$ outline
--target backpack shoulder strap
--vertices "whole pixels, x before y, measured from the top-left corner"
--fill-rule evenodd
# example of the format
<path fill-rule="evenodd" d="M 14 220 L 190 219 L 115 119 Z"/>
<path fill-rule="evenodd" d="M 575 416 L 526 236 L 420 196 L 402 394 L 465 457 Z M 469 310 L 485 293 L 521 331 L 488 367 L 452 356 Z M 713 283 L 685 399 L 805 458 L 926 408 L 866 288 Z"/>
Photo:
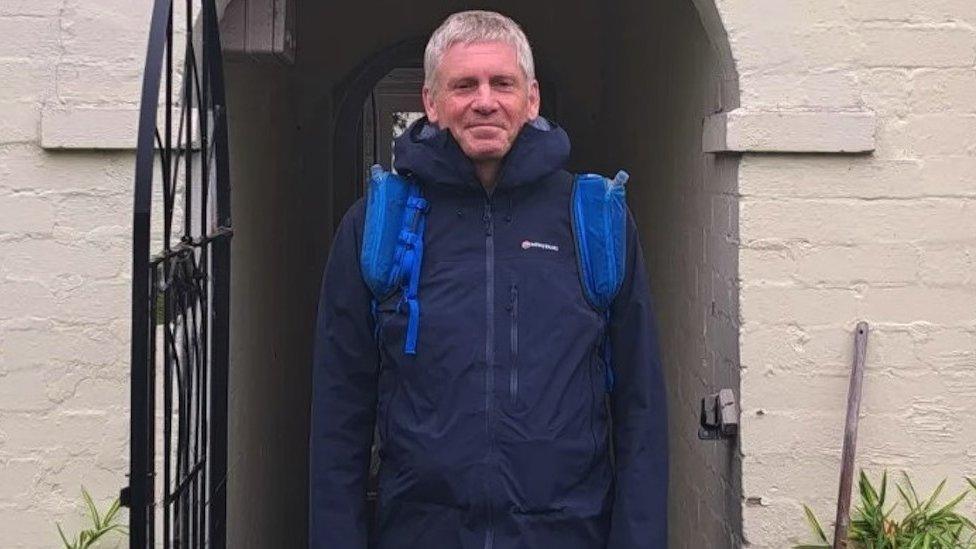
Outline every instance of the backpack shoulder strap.
<path fill-rule="evenodd" d="M 604 315 L 606 327 L 602 344 L 607 392 L 613 391 L 614 382 L 609 333 L 610 307 L 620 288 L 625 272 L 627 207 L 625 185 L 630 175 L 620 170 L 612 180 L 596 174 L 585 173 L 577 175 L 574 182 L 571 217 L 578 261 L 579 273 L 586 298 L 593 307 Z"/>
<path fill-rule="evenodd" d="M 400 303 L 408 306 L 409 318 L 405 348 L 406 354 L 415 354 L 419 324 L 420 308 L 418 296 L 419 279 L 423 248 L 423 235 L 426 223 L 427 201 L 423 198 L 419 184 L 397 174 L 385 171 L 380 165 L 374 165 L 371 169 L 371 176 L 368 189 L 364 229 L 360 261 L 363 278 L 374 296 L 373 305 L 389 297 L 400 288 L 403 292 Z"/>
<path fill-rule="evenodd" d="M 627 210 L 625 184 L 630 177 L 625 171 L 619 171 L 613 180 L 596 174 L 580 174 L 575 177 L 572 202 L 572 221 L 580 274 L 587 299 L 593 307 L 600 311 L 608 310 L 622 282 L 625 270 Z"/>

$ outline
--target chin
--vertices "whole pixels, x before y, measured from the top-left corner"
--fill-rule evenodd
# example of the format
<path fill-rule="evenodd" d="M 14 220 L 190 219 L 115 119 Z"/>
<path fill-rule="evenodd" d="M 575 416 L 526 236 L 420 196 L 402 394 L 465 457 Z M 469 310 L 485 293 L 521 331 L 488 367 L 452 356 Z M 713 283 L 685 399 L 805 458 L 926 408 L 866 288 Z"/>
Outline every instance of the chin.
<path fill-rule="evenodd" d="M 496 160 L 503 158 L 508 151 L 508 147 L 495 144 L 490 145 L 482 144 L 480 145 L 468 146 L 463 148 L 468 157 L 475 161 Z"/>

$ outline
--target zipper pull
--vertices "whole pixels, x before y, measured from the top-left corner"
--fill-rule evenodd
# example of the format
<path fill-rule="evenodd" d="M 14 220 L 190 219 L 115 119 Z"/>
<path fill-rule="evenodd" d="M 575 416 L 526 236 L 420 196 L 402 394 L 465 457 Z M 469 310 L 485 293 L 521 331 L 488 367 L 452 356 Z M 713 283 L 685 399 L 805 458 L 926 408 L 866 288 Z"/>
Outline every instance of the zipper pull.
<path fill-rule="evenodd" d="M 512 284 L 510 287 L 510 297 L 509 310 L 512 312 L 513 316 L 516 314 L 518 299 L 518 289 L 516 284 Z"/>
<path fill-rule="evenodd" d="M 487 237 L 492 235 L 492 218 L 491 205 L 490 201 L 485 201 L 485 209 L 483 217 L 483 220 L 485 224 L 486 233 Z"/>

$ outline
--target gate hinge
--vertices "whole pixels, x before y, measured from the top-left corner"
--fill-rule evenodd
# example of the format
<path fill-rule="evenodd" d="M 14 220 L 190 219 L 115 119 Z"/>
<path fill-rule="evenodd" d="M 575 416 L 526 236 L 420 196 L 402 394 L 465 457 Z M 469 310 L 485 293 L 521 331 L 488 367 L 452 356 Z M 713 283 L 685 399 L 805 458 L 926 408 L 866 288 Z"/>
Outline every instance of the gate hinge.
<path fill-rule="evenodd" d="M 716 393 L 703 398 L 701 402 L 700 428 L 698 435 L 701 440 L 731 439 L 737 436 L 739 424 L 739 407 L 732 389 L 725 388 Z"/>
<path fill-rule="evenodd" d="M 120 505 L 127 508 L 130 508 L 131 500 L 131 494 L 130 487 L 126 486 L 121 489 L 119 497 L 120 501 Z"/>

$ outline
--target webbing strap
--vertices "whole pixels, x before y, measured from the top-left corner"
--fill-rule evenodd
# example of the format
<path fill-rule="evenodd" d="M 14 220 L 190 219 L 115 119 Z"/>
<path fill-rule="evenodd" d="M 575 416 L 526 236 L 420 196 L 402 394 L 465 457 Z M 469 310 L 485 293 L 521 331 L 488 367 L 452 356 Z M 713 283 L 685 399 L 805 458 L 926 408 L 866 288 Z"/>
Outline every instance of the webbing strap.
<path fill-rule="evenodd" d="M 394 258 L 394 263 L 390 276 L 390 286 L 398 286 L 403 290 L 401 302 L 407 304 L 409 311 L 409 317 L 404 348 L 405 354 L 415 354 L 419 332 L 420 308 L 418 293 L 420 274 L 423 252 L 423 235 L 426 224 L 425 214 L 428 209 L 428 203 L 420 194 L 420 187 L 415 182 L 411 184 Z"/>

